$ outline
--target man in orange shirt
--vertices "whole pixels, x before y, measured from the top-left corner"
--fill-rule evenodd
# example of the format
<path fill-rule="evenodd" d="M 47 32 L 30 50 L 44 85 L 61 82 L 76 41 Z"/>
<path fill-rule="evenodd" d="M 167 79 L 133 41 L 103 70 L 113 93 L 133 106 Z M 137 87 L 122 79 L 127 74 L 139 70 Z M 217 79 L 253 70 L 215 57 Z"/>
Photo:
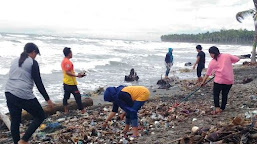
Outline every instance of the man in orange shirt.
<path fill-rule="evenodd" d="M 64 96 L 63 101 L 64 109 L 65 113 L 68 113 L 68 102 L 67 102 L 70 97 L 71 92 L 72 93 L 75 99 L 79 110 L 81 110 L 82 113 L 85 113 L 85 111 L 83 107 L 81 99 L 81 95 L 77 87 L 77 83 L 76 78 L 77 77 L 81 78 L 85 76 L 85 74 L 78 73 L 77 75 L 75 74 L 72 62 L 70 60 L 72 57 L 72 53 L 71 48 L 65 47 L 63 50 L 63 52 L 65 56 L 61 64 L 62 69 L 63 73 L 63 78 L 64 92 Z"/>

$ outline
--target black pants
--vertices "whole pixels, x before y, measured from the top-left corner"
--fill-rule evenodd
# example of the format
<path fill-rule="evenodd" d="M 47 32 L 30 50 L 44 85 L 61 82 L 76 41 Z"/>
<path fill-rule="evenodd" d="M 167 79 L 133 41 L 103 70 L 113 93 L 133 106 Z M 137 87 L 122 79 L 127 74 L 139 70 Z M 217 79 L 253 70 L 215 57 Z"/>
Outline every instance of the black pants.
<path fill-rule="evenodd" d="M 81 110 L 83 109 L 81 98 L 81 95 L 76 85 L 68 85 L 64 84 L 64 92 L 63 105 L 66 106 L 68 105 L 68 102 L 67 102 L 70 97 L 71 92 L 72 93 L 76 101 L 78 109 Z"/>
<path fill-rule="evenodd" d="M 205 68 L 204 64 L 198 64 L 197 69 L 197 74 L 198 78 L 201 77 L 202 70 Z"/>
<path fill-rule="evenodd" d="M 22 138 L 23 140 L 28 141 L 31 136 L 44 120 L 45 119 L 45 115 L 43 110 L 40 104 L 36 98 L 28 100 L 19 98 L 8 92 L 6 92 L 5 95 L 6 95 L 7 103 L 8 108 L 10 113 L 11 119 L 11 132 L 14 143 L 17 144 L 20 139 L 20 133 L 19 129 L 21 121 L 21 114 L 23 108 L 25 110 L 33 116 L 33 120 L 31 124 L 29 126 Z"/>
<path fill-rule="evenodd" d="M 219 84 L 214 82 L 213 93 L 214 99 L 214 103 L 215 107 L 219 107 L 222 109 L 223 110 L 225 109 L 227 102 L 228 94 L 232 86 L 232 84 L 228 85 L 224 84 Z M 219 102 L 219 97 L 221 91 L 222 93 L 222 102 L 221 107 L 220 107 Z"/>

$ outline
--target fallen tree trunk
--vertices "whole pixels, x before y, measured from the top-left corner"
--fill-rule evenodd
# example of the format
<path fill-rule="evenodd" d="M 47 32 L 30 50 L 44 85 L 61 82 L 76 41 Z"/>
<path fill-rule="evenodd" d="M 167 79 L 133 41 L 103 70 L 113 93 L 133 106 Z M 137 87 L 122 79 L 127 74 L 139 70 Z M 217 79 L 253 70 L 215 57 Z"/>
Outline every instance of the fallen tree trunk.
<path fill-rule="evenodd" d="M 63 113 L 64 109 L 63 104 L 62 102 L 55 102 L 53 108 L 51 109 L 46 105 L 47 106 L 42 106 L 46 116 L 54 114 L 58 111 L 62 111 Z M 93 104 L 93 100 L 90 98 L 82 98 L 82 103 L 83 107 L 85 107 L 92 106 Z M 73 110 L 77 109 L 77 105 L 75 100 L 71 99 L 73 100 L 69 100 L 68 104 L 68 108 L 69 110 Z M 32 115 L 31 115 L 25 111 L 23 109 L 22 114 L 22 120 L 27 120 L 32 119 Z M 6 123 L 8 124 L 8 122 L 7 117 L 9 120 L 10 115 L 9 114 L 9 112 L 3 120 L 2 115 L 1 113 L 1 118 L 4 122 L 6 125 Z M 10 128 L 8 126 L 6 127 Z"/>
<path fill-rule="evenodd" d="M 62 111 L 63 113 L 64 109 L 63 104 L 62 102 L 56 102 L 51 110 L 47 105 L 42 107 L 44 111 L 46 116 L 54 114 L 58 111 Z M 82 98 L 82 103 L 83 107 L 85 107 L 92 106 L 93 104 L 93 100 L 90 98 Z M 69 100 L 68 104 L 68 108 L 69 110 L 73 110 L 77 109 L 77 105 L 75 100 Z M 22 119 L 25 120 L 32 119 L 32 116 L 28 113 L 26 111 L 22 111 Z"/>

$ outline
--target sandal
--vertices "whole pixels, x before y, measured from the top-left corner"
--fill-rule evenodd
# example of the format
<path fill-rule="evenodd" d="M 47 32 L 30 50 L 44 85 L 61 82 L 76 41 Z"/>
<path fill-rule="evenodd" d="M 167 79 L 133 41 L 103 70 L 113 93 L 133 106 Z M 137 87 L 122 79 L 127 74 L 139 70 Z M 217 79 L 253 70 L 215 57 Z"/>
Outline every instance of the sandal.
<path fill-rule="evenodd" d="M 133 140 L 134 139 L 138 138 L 140 136 L 131 135 L 129 138 Z"/>

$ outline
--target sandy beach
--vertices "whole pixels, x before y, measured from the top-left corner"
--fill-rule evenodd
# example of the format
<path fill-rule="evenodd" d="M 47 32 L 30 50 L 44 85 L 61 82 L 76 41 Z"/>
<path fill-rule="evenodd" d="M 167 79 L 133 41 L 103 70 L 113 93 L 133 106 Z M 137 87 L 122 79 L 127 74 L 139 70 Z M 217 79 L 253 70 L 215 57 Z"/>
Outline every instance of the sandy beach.
<path fill-rule="evenodd" d="M 81 115 L 76 109 L 65 115 L 62 111 L 48 117 L 34 134 L 30 142 L 33 143 L 76 143 L 80 144 L 85 143 L 119 143 L 123 144 L 128 143 L 187 143 L 191 142 L 195 143 L 224 142 L 224 141 L 238 143 L 235 138 L 230 140 L 229 135 L 233 134 L 232 130 L 234 130 L 232 126 L 239 126 L 243 127 L 253 123 L 253 128 L 249 135 L 256 134 L 257 125 L 251 119 L 256 118 L 257 112 L 257 75 L 256 73 L 257 69 L 256 65 L 248 66 L 241 65 L 234 67 L 235 83 L 230 91 L 228 101 L 227 108 L 220 115 L 212 115 L 213 104 L 212 91 L 213 82 L 210 82 L 198 91 L 186 101 L 170 112 L 168 112 L 171 106 L 176 102 L 178 102 L 198 87 L 194 84 L 197 80 L 178 80 L 172 83 L 172 87 L 168 89 L 150 89 L 151 93 L 151 98 L 143 107 L 139 112 L 140 130 L 140 137 L 134 139 L 129 137 L 130 133 L 125 135 L 121 132 L 124 126 L 124 121 L 114 119 L 109 123 L 109 127 L 105 129 L 101 128 L 103 122 L 112 108 L 110 104 L 96 105 L 87 108 L 87 112 Z M 1 123 L 0 138 L 0 143 L 11 143 L 11 138 L 10 133 L 3 123 Z M 221 131 L 224 136 L 218 135 L 215 141 L 210 133 Z M 21 127 L 21 132 L 24 131 L 29 123 L 26 119 Z M 253 143 L 257 142 L 257 138 L 249 138 L 246 143 Z M 240 124 L 234 124 L 235 118 L 240 119 Z M 96 104 L 102 102 L 98 99 L 92 98 Z M 205 131 L 205 135 L 196 133 L 200 130 Z M 191 132 L 194 126 L 198 128 L 197 132 Z M 230 126 L 230 130 L 224 130 L 227 126 Z M 242 138 L 243 134 L 237 137 Z M 226 136 L 224 131 L 228 132 Z"/>

